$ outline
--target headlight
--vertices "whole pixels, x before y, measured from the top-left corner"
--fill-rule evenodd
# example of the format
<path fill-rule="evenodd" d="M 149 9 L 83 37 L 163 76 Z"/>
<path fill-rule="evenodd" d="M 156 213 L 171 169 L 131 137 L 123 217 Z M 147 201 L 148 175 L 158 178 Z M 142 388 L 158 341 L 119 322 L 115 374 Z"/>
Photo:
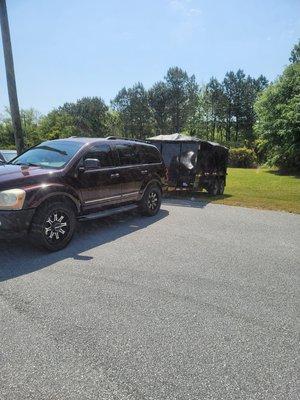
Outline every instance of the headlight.
<path fill-rule="evenodd" d="M 17 210 L 22 209 L 24 202 L 26 194 L 25 190 L 19 189 L 12 189 L 8 190 L 2 191 L 0 193 L 0 210 Z"/>

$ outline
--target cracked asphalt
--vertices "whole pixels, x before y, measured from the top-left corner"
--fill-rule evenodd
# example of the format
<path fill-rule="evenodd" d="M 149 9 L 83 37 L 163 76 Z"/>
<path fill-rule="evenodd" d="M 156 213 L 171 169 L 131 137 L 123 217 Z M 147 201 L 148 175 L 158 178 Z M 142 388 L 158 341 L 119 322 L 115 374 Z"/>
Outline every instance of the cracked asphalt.
<path fill-rule="evenodd" d="M 297 399 L 297 374 L 299 346 L 299 311 L 300 215 L 176 200 L 165 200 L 158 216 L 149 218 L 129 213 L 97 221 L 81 223 L 71 244 L 65 250 L 50 254 L 34 248 L 25 240 L 0 244 L 0 396 L 2 400 L 140 399 L 154 400 L 259 399 L 281 400 Z"/>

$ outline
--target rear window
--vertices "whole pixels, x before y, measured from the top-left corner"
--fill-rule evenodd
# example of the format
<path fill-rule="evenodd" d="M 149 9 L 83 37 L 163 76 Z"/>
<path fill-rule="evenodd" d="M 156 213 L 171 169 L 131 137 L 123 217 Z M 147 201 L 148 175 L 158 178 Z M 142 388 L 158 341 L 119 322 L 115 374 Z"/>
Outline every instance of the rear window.
<path fill-rule="evenodd" d="M 157 148 L 156 147 L 148 146 L 139 146 L 139 151 L 142 162 L 146 164 L 159 163 L 161 163 L 161 157 L 159 152 Z"/>
<path fill-rule="evenodd" d="M 140 164 L 141 162 L 139 154 L 135 145 L 125 144 L 117 144 L 116 147 L 119 156 L 120 164 L 121 165 L 123 166 L 128 165 L 133 165 Z"/>

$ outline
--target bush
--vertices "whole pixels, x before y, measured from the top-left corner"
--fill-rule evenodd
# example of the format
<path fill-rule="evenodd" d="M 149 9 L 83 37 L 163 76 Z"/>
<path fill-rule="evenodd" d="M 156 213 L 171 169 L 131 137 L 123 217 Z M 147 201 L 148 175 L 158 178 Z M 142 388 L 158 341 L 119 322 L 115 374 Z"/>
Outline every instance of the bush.
<path fill-rule="evenodd" d="M 257 164 L 257 158 L 255 153 L 254 150 L 246 148 L 247 147 L 244 147 L 240 148 L 234 148 L 230 149 L 229 154 L 229 165 L 230 167 L 251 168 L 255 167 Z"/>

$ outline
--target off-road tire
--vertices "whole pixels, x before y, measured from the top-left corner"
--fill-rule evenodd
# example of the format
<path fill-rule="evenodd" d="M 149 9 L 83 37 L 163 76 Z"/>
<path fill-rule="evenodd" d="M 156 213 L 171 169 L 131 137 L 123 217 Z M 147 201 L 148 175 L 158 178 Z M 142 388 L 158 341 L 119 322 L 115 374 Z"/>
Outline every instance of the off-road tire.
<path fill-rule="evenodd" d="M 141 200 L 139 206 L 142 215 L 147 216 L 153 216 L 157 214 L 160 208 L 161 204 L 162 193 L 160 188 L 159 186 L 154 184 L 150 186 L 146 189 L 142 199 Z"/>
<path fill-rule="evenodd" d="M 45 248 L 50 251 L 57 251 L 62 249 L 68 245 L 72 238 L 75 230 L 76 223 L 75 210 L 68 200 L 67 202 L 60 201 L 56 201 L 52 204 L 50 201 L 42 204 L 36 211 L 34 215 L 30 231 L 30 238 L 33 244 L 36 246 Z"/>

